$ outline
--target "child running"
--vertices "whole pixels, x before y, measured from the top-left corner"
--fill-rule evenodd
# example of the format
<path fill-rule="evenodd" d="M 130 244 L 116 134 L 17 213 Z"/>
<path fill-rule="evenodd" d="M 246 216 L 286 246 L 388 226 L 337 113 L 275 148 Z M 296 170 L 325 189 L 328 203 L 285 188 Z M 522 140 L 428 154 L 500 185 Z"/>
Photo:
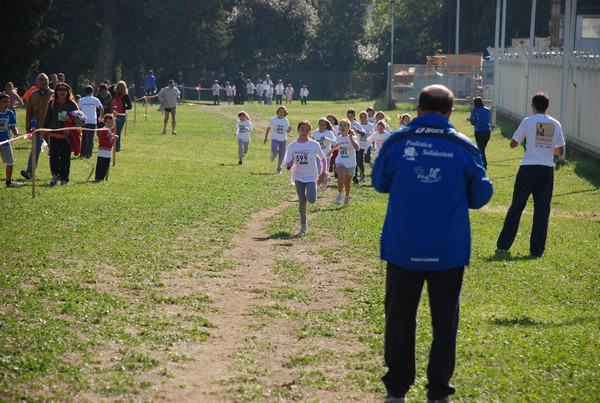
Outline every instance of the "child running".
<path fill-rule="evenodd" d="M 344 207 L 348 207 L 350 200 L 350 191 L 351 183 L 356 165 L 356 155 L 359 150 L 359 146 L 353 131 L 350 127 L 351 122 L 344 118 L 339 123 L 339 128 L 340 134 L 337 139 L 337 143 L 330 152 L 330 155 L 333 151 L 338 150 L 338 155 L 335 162 L 336 166 L 336 172 L 338 175 L 338 194 L 335 200 L 335 204 L 340 204 L 343 197 L 342 191 L 345 187 Z"/>
<path fill-rule="evenodd" d="M 365 167 L 364 163 L 371 165 L 371 148 L 367 144 L 367 140 L 369 136 L 375 132 L 375 128 L 373 124 L 369 123 L 368 118 L 368 113 L 365 111 L 361 111 L 359 115 L 361 131 L 359 133 L 359 141 L 358 141 L 360 149 L 357 161 L 357 168 L 358 168 L 355 172 L 355 178 L 361 182 L 365 181 Z M 360 171 L 360 178 L 357 177 Z M 358 183 L 355 179 L 353 183 Z"/>
<path fill-rule="evenodd" d="M 337 142 L 336 138 L 332 131 L 333 129 L 331 123 L 325 118 L 323 117 L 318 120 L 318 129 L 313 132 L 312 135 L 313 139 L 319 143 L 322 151 L 324 155 L 327 155 L 331 149 Z M 330 179 L 329 175 L 327 173 L 326 183 L 325 181 L 323 185 L 323 189 L 325 189 Z M 327 166 L 331 162 L 327 158 Z M 328 172 L 329 170 L 325 171 Z"/>
<path fill-rule="evenodd" d="M 312 128 L 309 122 L 305 120 L 299 122 L 297 129 L 299 138 L 290 144 L 285 155 L 284 162 L 288 170 L 292 169 L 292 181 L 295 185 L 299 201 L 299 209 L 301 224 L 299 235 L 305 235 L 307 231 L 307 217 L 306 210 L 307 202 L 314 203 L 317 199 L 317 185 L 324 182 L 326 175 L 326 159 L 321 149 L 319 143 L 309 138 Z M 317 163 L 317 157 L 320 161 L 321 169 L 320 175 Z"/>
<path fill-rule="evenodd" d="M 386 124 L 382 119 L 376 123 L 376 132 L 370 135 L 367 140 L 367 148 L 370 148 L 373 144 L 375 151 L 375 159 L 377 159 L 379 150 L 385 141 L 390 137 L 390 133 L 386 132 L 385 128 Z M 370 162 L 370 166 L 372 167 L 374 163 Z"/>
<path fill-rule="evenodd" d="M 337 138 L 339 134 L 339 130 L 338 126 L 339 122 L 336 116 L 332 114 L 328 114 L 326 117 L 329 122 L 331 123 L 332 127 L 332 131 L 335 137 Z M 337 156 L 338 152 L 336 149 L 331 155 L 329 166 L 329 172 L 334 172 L 335 178 L 339 177 L 338 176 L 337 171 L 335 171 L 335 160 Z"/>
<path fill-rule="evenodd" d="M 247 112 L 242 111 L 237 114 L 239 119 L 237 123 L 236 134 L 238 145 L 238 152 L 239 160 L 238 164 L 242 165 L 245 154 L 247 154 L 250 141 L 250 133 L 252 130 L 252 124 L 249 116 Z"/>
<path fill-rule="evenodd" d="M 267 127 L 263 143 L 267 143 L 269 132 L 272 131 L 271 146 L 271 153 L 270 161 L 273 162 L 278 155 L 277 173 L 281 174 L 281 167 L 286 153 L 287 133 L 291 132 L 291 127 L 287 118 L 288 113 L 285 106 L 280 106 L 276 111 L 277 116 L 272 118 Z"/>

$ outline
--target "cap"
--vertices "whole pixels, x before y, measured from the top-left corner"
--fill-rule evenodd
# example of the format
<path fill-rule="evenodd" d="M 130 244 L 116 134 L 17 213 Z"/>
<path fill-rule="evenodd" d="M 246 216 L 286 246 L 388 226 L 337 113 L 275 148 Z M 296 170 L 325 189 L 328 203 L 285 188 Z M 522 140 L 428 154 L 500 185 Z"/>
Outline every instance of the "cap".
<path fill-rule="evenodd" d="M 174 83 L 174 80 L 170 79 L 168 82 L 169 84 Z"/>

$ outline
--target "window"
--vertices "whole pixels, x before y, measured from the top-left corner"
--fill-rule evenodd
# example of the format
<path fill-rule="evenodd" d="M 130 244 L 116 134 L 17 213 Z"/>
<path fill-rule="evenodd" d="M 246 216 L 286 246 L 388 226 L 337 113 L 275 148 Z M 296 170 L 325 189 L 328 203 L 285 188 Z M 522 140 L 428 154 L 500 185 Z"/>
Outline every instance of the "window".
<path fill-rule="evenodd" d="M 582 31 L 581 35 L 582 39 L 600 39 L 600 17 L 582 17 Z"/>

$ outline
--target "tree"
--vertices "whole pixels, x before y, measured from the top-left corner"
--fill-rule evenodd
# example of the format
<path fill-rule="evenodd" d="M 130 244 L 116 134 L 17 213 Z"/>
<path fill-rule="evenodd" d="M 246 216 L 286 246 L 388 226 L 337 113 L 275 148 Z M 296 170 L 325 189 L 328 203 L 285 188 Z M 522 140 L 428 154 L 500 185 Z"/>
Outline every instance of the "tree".
<path fill-rule="evenodd" d="M 256 72 L 262 70 L 271 71 L 281 69 L 289 70 L 306 59 L 309 45 L 315 36 L 315 27 L 317 19 L 314 7 L 307 0 L 241 0 L 235 4 L 230 13 L 229 20 L 229 28 L 233 37 L 229 47 L 228 68 Z"/>
<path fill-rule="evenodd" d="M 4 82 L 11 81 L 19 88 L 25 88 L 27 84 L 28 75 L 30 71 L 38 66 L 40 58 L 52 51 L 61 38 L 55 29 L 49 27 L 40 29 L 44 17 L 52 5 L 52 0 L 31 0 L 26 2 L 20 1 L 11 1 L 3 3 L 2 10 L 4 15 L 9 16 L 10 20 L 0 24 L 0 52 L 4 58 L 2 67 L 0 71 L 0 81 L 3 90 Z"/>

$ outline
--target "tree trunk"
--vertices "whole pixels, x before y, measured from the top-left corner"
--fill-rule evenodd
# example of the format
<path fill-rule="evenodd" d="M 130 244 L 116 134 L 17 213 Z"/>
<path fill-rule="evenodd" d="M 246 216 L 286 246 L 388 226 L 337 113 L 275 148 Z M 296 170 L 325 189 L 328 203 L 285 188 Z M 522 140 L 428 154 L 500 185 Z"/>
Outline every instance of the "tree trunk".
<path fill-rule="evenodd" d="M 113 72 L 115 49 L 117 41 L 118 32 L 117 27 L 117 21 L 119 0 L 104 0 L 104 13 L 103 26 L 96 67 L 96 86 L 100 85 L 103 81 L 107 79 L 113 82 Z"/>

